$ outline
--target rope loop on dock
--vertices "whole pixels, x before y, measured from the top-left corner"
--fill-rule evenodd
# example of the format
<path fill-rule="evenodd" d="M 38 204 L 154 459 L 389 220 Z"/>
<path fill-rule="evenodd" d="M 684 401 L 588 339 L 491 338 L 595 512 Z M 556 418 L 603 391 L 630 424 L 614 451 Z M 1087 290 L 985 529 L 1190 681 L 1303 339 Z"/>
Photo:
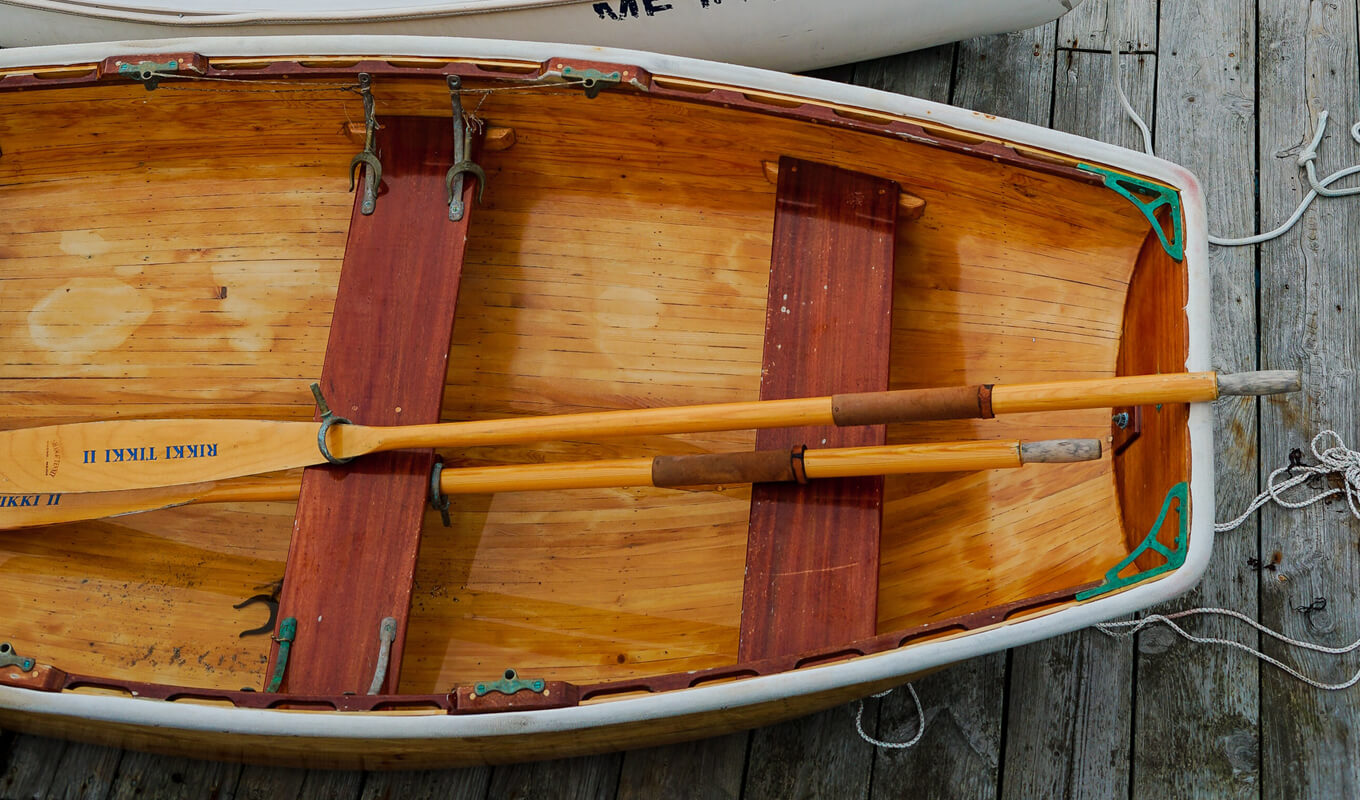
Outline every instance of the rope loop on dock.
<path fill-rule="evenodd" d="M 926 724 L 923 707 L 914 686 L 909 682 L 906 686 L 915 704 L 918 722 L 917 731 L 913 738 L 904 742 L 892 742 L 881 740 L 871 736 L 864 730 L 862 718 L 865 702 L 862 698 L 858 703 L 855 719 L 856 729 L 861 738 L 865 741 L 877 747 L 888 749 L 906 750 L 916 745 L 922 738 Z M 890 694 L 894 689 L 871 695 L 876 698 L 884 697 Z"/>

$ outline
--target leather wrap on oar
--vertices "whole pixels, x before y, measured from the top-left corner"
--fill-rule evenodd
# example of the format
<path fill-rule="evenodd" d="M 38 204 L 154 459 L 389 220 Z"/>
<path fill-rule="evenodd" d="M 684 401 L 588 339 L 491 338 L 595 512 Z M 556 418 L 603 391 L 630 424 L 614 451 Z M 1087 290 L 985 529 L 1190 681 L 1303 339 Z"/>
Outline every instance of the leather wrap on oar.
<path fill-rule="evenodd" d="M 982 418 L 993 418 L 991 403 L 992 385 L 985 385 L 841 394 L 832 397 L 832 417 L 837 426 L 869 425 L 928 420 Z"/>
<path fill-rule="evenodd" d="M 735 453 L 695 454 L 657 457 L 652 461 L 652 484 L 657 487 L 703 486 L 733 483 L 807 482 L 802 456 L 806 448 L 801 446 L 788 450 L 782 449 Z"/>

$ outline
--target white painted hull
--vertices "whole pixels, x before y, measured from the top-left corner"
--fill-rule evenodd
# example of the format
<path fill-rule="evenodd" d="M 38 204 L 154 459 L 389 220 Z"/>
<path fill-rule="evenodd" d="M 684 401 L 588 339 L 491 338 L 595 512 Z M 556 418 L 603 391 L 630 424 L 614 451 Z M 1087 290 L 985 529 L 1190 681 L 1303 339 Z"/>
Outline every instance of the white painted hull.
<path fill-rule="evenodd" d="M 1181 594 L 1199 581 L 1212 551 L 1214 510 L 1212 411 L 1201 403 L 1189 412 L 1191 521 L 1185 565 L 1160 577 L 1059 610 L 827 665 L 595 704 L 549 710 L 466 715 L 393 715 L 323 712 L 295 713 L 107 696 L 46 692 L 0 686 L 0 724 L 161 749 L 196 752 L 215 741 L 218 757 L 302 763 L 403 766 L 513 760 L 690 738 L 755 725 L 838 703 L 945 665 L 1066 633 L 1138 611 Z M 658 76 L 719 84 L 900 117 L 1070 156 L 1160 181 L 1179 191 L 1184 210 L 1189 331 L 1187 371 L 1210 370 L 1209 298 L 1210 286 L 1204 199 L 1195 177 L 1181 167 L 1141 153 L 1026 124 L 907 97 L 808 78 L 662 55 L 521 42 L 400 37 L 330 37 L 177 40 L 76 45 L 0 51 L 0 69 L 87 63 L 132 53 L 196 52 L 205 56 L 346 55 L 397 54 L 416 57 L 460 57 L 538 62 L 559 58 L 637 65 Z M 643 737 L 650 725 L 663 733 Z M 222 746 L 223 737 L 239 744 Z"/>
<path fill-rule="evenodd" d="M 884 56 L 975 36 L 1021 30 L 1048 22 L 1069 10 L 1081 0 L 856 0 L 831 4 L 820 0 L 457 0 L 428 3 L 318 3 L 301 0 L 281 4 L 223 0 L 216 2 L 73 2 L 69 0 L 6 0 L 0 3 L 0 45 L 8 47 L 182 36 L 219 36 L 333 34 L 452 36 L 563 42 L 645 50 L 782 70 L 802 70 Z"/>

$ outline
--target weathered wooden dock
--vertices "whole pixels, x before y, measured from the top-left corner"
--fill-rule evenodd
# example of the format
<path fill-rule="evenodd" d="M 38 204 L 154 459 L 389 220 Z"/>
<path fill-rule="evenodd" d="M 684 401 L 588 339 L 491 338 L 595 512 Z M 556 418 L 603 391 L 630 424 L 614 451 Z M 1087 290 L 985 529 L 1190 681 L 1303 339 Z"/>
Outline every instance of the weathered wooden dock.
<path fill-rule="evenodd" d="M 854 705 L 788 724 L 674 747 L 553 762 L 421 773 L 326 772 L 252 767 L 161 757 L 11 734 L 0 735 L 0 798 L 303 798 L 998 797 L 1360 797 L 1360 687 L 1333 693 L 1312 688 L 1235 649 L 1189 644 L 1160 628 L 1120 641 L 1091 630 L 957 665 L 918 682 L 927 728 L 919 746 L 905 752 L 876 750 L 856 736 Z M 1307 189 L 1295 160 L 1324 108 L 1333 118 L 1317 162 L 1323 175 L 1360 160 L 1346 130 L 1360 118 L 1360 64 L 1356 0 L 1127 0 L 1118 37 L 1129 99 L 1152 125 L 1158 154 L 1191 167 L 1206 187 L 1212 231 L 1224 236 L 1270 229 L 1289 215 Z M 1219 520 L 1237 515 L 1269 474 L 1324 428 L 1357 443 L 1356 374 L 1360 337 L 1355 311 L 1360 279 L 1360 199 L 1320 201 L 1287 236 L 1258 247 L 1213 249 L 1216 369 L 1304 369 L 1305 393 L 1267 402 L 1224 400 L 1217 408 Z M 1111 66 L 1103 0 L 1088 0 L 1068 16 L 1043 28 L 823 71 L 822 76 L 907 93 L 1133 147 L 1141 143 L 1109 84 Z M 1207 579 L 1174 607 L 1212 606 L 1236 609 L 1290 636 L 1341 647 L 1360 635 L 1360 527 L 1340 501 L 1294 512 L 1270 508 L 1219 540 Z M 1192 619 L 1185 626 L 1198 634 L 1242 640 L 1328 684 L 1349 680 L 1360 658 L 1286 650 L 1235 624 Z M 882 738 L 910 739 L 918 723 L 910 696 L 902 691 L 865 705 L 865 728 Z M 1300 611 L 1324 597 L 1325 609 Z"/>

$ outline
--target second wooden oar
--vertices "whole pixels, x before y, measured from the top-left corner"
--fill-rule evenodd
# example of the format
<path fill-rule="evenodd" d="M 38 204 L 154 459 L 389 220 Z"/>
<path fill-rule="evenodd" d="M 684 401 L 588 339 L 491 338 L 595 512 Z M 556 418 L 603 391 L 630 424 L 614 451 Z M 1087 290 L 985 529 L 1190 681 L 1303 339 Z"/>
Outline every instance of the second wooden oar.
<path fill-rule="evenodd" d="M 1101 443 L 1094 439 L 1035 441 L 980 441 L 806 450 L 781 450 L 726 454 L 699 454 L 567 463 L 453 468 L 441 471 L 440 484 L 444 494 L 475 494 L 516 491 L 647 486 L 677 487 L 766 482 L 804 481 L 836 477 L 1015 468 L 1027 463 L 1063 463 L 1099 459 Z M 297 500 L 300 483 L 295 477 L 240 479 L 138 490 L 66 494 L 0 495 L 0 530 L 88 520 L 199 503 L 252 502 Z"/>
<path fill-rule="evenodd" d="M 391 427 L 335 425 L 324 435 L 324 444 L 333 459 L 406 448 L 481 446 L 592 437 L 669 434 L 779 427 L 880 424 L 935 419 L 990 417 L 994 414 L 1213 400 L 1224 394 L 1252 395 L 1298 390 L 1298 372 L 1261 372 L 1230 376 L 1204 372 L 1043 383 L 892 391 L 804 398 Z M 134 420 L 68 424 L 0 432 L 0 493 L 111 491 L 204 482 L 326 463 L 316 423 L 243 420 Z"/>

